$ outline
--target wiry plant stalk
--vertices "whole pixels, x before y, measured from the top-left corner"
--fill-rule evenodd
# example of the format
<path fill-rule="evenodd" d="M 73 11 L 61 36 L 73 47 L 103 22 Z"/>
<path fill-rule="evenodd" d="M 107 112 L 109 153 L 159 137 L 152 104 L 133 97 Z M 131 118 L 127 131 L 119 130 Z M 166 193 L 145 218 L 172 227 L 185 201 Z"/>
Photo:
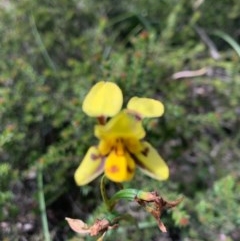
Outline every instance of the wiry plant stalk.
<path fill-rule="evenodd" d="M 46 210 L 45 197 L 44 199 L 43 183 L 42 166 L 41 162 L 38 167 L 37 176 L 38 195 L 38 199 L 40 212 L 42 225 L 43 233 L 44 237 L 44 241 L 51 241 L 49 230 L 47 217 Z"/>

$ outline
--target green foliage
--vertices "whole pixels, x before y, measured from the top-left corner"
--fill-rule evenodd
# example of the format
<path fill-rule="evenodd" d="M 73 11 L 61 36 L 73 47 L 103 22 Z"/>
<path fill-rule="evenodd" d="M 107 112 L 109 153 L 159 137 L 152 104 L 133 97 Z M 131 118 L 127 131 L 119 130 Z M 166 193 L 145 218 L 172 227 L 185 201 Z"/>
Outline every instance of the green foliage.
<path fill-rule="evenodd" d="M 122 89 L 127 100 L 133 95 L 157 98 L 165 104 L 165 116 L 158 121 L 151 120 L 144 123 L 148 132 L 148 138 L 157 148 L 171 168 L 171 179 L 163 184 L 148 179 L 139 173 L 132 184 L 135 188 L 147 187 L 148 191 L 159 190 L 167 197 L 182 193 L 186 196 L 185 203 L 172 213 L 172 219 L 167 220 L 170 236 L 177 232 L 180 237 L 196 240 L 216 240 L 225 235 L 227 240 L 239 240 L 239 176 L 240 170 L 239 163 L 239 114 L 240 86 L 238 46 L 239 38 L 239 4 L 238 0 L 224 1 L 155 1 L 151 0 L 131 1 L 84 1 L 80 0 L 40 1 L 21 0 L 23 1 L 4 1 L 0 5 L 0 40 L 1 44 L 0 77 L 0 210 L 4 210 L 0 215 L 0 222 L 4 221 L 8 224 L 15 224 L 29 213 L 38 226 L 31 232 L 41 236 L 36 195 L 36 169 L 39 161 L 43 162 L 44 189 L 52 235 L 56 241 L 59 234 L 67 241 L 73 234 L 69 231 L 58 234 L 66 224 L 64 220 L 65 215 L 91 219 L 93 210 L 101 203 L 97 187 L 98 180 L 91 185 L 80 189 L 76 187 L 72 177 L 74 171 L 89 146 L 96 143 L 92 130 L 95 121 L 82 114 L 81 104 L 85 94 L 92 84 L 102 79 L 117 82 Z M 134 234 L 126 228 L 120 232 L 123 238 L 152 240 L 161 235 L 154 226 L 142 229 Z M 222 58 L 215 59 L 209 54 L 211 49 L 195 29 L 202 27 Z M 13 226 L 5 236 L 13 239 L 22 232 Z M 187 77 L 183 70 L 200 70 L 201 74 Z M 29 195 L 34 208 L 29 210 Z M 221 36 L 216 36 L 215 30 L 221 30 Z M 28 235 L 27 240 L 34 240 L 35 236 Z M 22 191 L 21 203 L 18 196 Z M 152 221 L 143 216 L 147 223 Z"/>
<path fill-rule="evenodd" d="M 201 232 L 201 236 L 203 240 L 216 240 L 223 237 L 227 240 L 235 240 L 237 235 L 236 231 L 236 227 L 238 227 L 240 222 L 238 214 L 240 210 L 239 207 L 239 191 L 240 185 L 236 178 L 232 175 L 228 175 L 214 183 L 213 187 L 206 192 L 199 192 L 193 200 L 188 199 L 173 212 L 172 213 L 173 218 L 177 226 L 181 227 L 185 224 L 184 236 L 190 238 L 196 238 L 199 236 L 198 232 Z M 187 222 L 183 223 L 187 220 Z"/>

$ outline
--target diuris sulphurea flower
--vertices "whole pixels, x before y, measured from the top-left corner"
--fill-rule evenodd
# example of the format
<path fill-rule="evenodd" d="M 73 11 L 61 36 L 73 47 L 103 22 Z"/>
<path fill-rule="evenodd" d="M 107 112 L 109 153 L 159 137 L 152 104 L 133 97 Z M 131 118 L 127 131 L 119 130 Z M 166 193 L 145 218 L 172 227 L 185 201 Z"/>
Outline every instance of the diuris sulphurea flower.
<path fill-rule="evenodd" d="M 83 110 L 89 117 L 96 117 L 100 120 L 100 124 L 96 125 L 94 129 L 94 134 L 99 140 L 98 145 L 90 147 L 75 173 L 74 177 L 76 182 L 79 186 L 86 185 L 104 172 L 107 178 L 115 182 L 121 182 L 130 181 L 133 177 L 137 166 L 147 175 L 158 180 L 164 180 L 168 178 L 169 174 L 169 170 L 167 165 L 150 143 L 144 140 L 146 133 L 142 125 L 142 119 L 147 118 L 160 117 L 164 112 L 164 105 L 159 101 L 154 99 L 134 97 L 128 101 L 127 108 L 121 111 L 123 100 L 122 91 L 115 83 L 100 81 L 92 87 L 86 96 L 83 103 Z"/>

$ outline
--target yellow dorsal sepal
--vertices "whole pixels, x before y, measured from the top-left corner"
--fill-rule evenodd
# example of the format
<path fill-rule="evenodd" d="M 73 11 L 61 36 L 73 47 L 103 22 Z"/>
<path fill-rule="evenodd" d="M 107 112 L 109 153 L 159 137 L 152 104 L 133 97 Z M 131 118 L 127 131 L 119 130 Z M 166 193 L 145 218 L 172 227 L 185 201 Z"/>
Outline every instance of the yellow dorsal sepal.
<path fill-rule="evenodd" d="M 110 117 L 116 115 L 120 110 L 122 106 L 123 100 L 122 92 L 121 90 L 115 83 L 111 82 L 100 81 L 92 87 L 86 96 L 83 102 L 83 107 L 82 105 L 83 110 L 88 116 L 95 117 L 102 117 L 100 116 Z"/>

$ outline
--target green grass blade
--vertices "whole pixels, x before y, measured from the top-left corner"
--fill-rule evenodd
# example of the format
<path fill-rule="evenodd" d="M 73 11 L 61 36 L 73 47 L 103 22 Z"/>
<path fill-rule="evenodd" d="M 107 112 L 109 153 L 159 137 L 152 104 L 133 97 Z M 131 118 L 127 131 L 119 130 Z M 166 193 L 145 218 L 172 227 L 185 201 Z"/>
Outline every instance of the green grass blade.
<path fill-rule="evenodd" d="M 229 35 L 221 31 L 217 30 L 218 31 L 214 31 L 213 34 L 221 38 L 225 41 L 235 50 L 239 57 L 240 57 L 240 45 Z"/>

